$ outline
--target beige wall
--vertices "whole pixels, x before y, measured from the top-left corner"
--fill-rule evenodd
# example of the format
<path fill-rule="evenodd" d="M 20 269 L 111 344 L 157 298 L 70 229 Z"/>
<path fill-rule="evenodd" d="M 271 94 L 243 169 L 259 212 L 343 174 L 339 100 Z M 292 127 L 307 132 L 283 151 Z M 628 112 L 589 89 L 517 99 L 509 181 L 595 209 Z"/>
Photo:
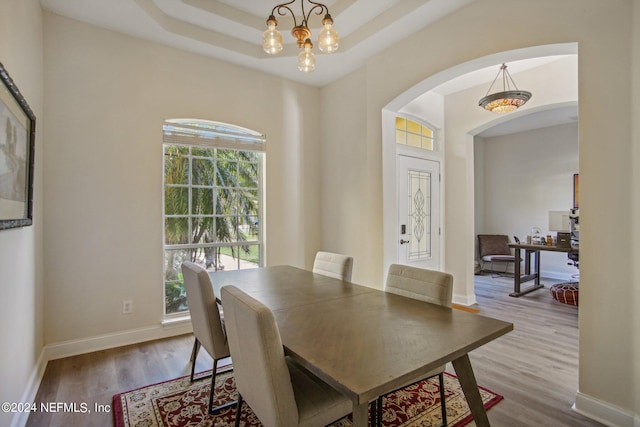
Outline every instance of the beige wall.
<path fill-rule="evenodd" d="M 635 118 L 632 122 L 632 169 L 633 173 L 631 187 L 635 189 L 640 188 L 640 123 L 637 119 L 640 115 L 640 0 L 634 0 L 632 55 L 632 89 L 631 93 L 632 99 L 631 117 Z M 640 361 L 640 315 L 640 310 L 636 309 L 640 306 L 640 279 L 635 275 L 630 285 L 633 289 L 631 299 L 634 308 L 632 312 L 632 336 L 636 339 L 631 339 L 632 351 L 632 360 L 636 361 L 632 372 L 635 402 L 634 411 L 636 415 L 636 426 L 640 425 Z M 633 243 L 632 262 L 640 259 L 640 223 L 637 219 L 640 208 L 640 198 L 636 192 L 632 207 L 634 221 L 632 227 L 631 238 Z"/>
<path fill-rule="evenodd" d="M 332 142 L 337 150 L 323 151 L 323 162 L 333 161 L 338 168 L 352 167 L 354 175 L 367 177 L 367 181 L 356 191 L 366 215 L 366 229 L 349 229 L 339 238 L 363 243 L 353 255 L 363 271 L 377 271 L 382 263 L 380 253 L 369 248 L 382 246 L 382 184 L 381 175 L 382 159 L 374 153 L 381 152 L 381 110 L 396 97 L 427 78 L 457 65 L 500 52 L 543 45 L 577 42 L 579 54 L 581 215 L 580 380 L 580 403 L 605 402 L 611 410 L 634 411 L 634 386 L 630 373 L 637 371 L 638 358 L 633 358 L 632 348 L 638 348 L 638 317 L 631 314 L 640 302 L 634 290 L 639 286 L 637 275 L 633 275 L 631 252 L 639 238 L 631 239 L 632 201 L 639 196 L 631 190 L 632 163 L 631 159 L 632 143 L 639 144 L 637 132 L 632 140 L 630 84 L 632 73 L 639 74 L 640 70 L 631 66 L 631 22 L 633 0 L 600 1 L 596 0 L 568 0 L 560 3 L 552 0 L 524 1 L 479 0 L 368 61 L 365 72 L 359 73 L 359 92 L 349 91 L 349 98 L 359 99 L 344 105 L 340 100 L 323 97 L 336 110 L 332 116 L 323 118 L 323 126 L 346 127 L 361 119 L 361 111 L 352 107 L 366 108 L 366 145 L 361 162 L 339 160 L 348 149 L 348 139 L 341 145 Z M 446 160 L 445 239 L 445 267 L 458 273 L 456 280 L 466 277 L 473 246 L 473 152 L 466 148 L 472 139 L 456 137 L 452 146 L 447 146 L 447 156 L 457 155 L 456 163 Z M 518 15 L 518 30 L 505 35 L 490 29 L 503 27 L 504 20 Z M 354 77 L 350 76 L 323 88 L 323 94 L 336 92 Z M 325 225 L 322 238 L 330 240 L 339 236 Z M 384 276 L 379 274 L 375 284 L 380 287 Z M 332 194 L 334 200 L 344 199 L 346 195 Z M 324 215 L 323 224 L 335 217 Z M 619 297 L 634 294 L 635 298 Z"/>
<path fill-rule="evenodd" d="M 372 266 L 370 261 L 381 257 L 381 248 L 377 242 L 377 232 L 370 232 L 378 229 L 378 206 L 370 196 L 375 189 L 375 182 L 369 178 L 366 166 L 370 163 L 369 157 L 371 148 L 367 134 L 366 99 L 361 95 L 366 91 L 365 82 L 366 75 L 362 69 L 352 73 L 335 84 L 323 89 L 322 98 L 323 140 L 322 145 L 322 246 L 323 250 L 355 255 L 352 279 L 355 283 L 360 283 L 370 285 L 378 283 L 381 270 Z"/>
<path fill-rule="evenodd" d="M 319 213 L 320 91 L 254 71 L 122 35 L 55 15 L 45 13 L 45 102 L 47 134 L 45 181 L 45 231 L 46 273 L 45 338 L 47 345 L 150 327 L 158 327 L 162 318 L 163 291 L 162 280 L 162 126 L 164 118 L 191 117 L 227 122 L 263 132 L 267 134 L 266 224 L 268 263 L 310 267 L 320 243 Z M 134 314 L 121 315 L 123 300 L 133 300 Z"/>
<path fill-rule="evenodd" d="M 481 200 L 485 203 L 475 206 L 476 220 L 474 234 L 507 234 L 512 242 L 514 234 L 524 241 L 526 236 L 531 234 L 532 227 L 539 227 L 544 235 L 555 235 L 556 231 L 549 231 L 549 211 L 568 211 L 573 205 L 573 174 L 578 172 L 579 140 L 577 122 L 478 140 L 474 144 L 474 152 L 483 151 L 483 161 L 474 160 L 475 181 L 483 187 L 475 195 L 475 201 Z M 567 253 L 545 252 L 540 266 L 543 277 L 572 281 L 571 276 L 579 272 L 574 266 L 568 264 Z M 507 268 L 497 263 L 494 268 Z"/>
<path fill-rule="evenodd" d="M 19 402 L 23 399 L 30 399 L 34 396 L 22 396 L 27 384 L 35 382 L 37 363 L 43 344 L 42 307 L 42 194 L 43 98 L 42 53 L 42 14 L 37 0 L 8 0 L 0 2 L 0 59 L 36 116 L 36 130 L 34 226 L 0 231 L 0 298 L 2 302 L 0 313 L 0 402 Z M 0 425 L 9 425 L 14 414 L 0 412 Z"/>
<path fill-rule="evenodd" d="M 639 98 L 640 0 L 538 0 L 479 0 L 370 60 L 364 68 L 320 90 L 106 31 L 45 13 L 44 87 L 43 82 L 41 15 L 37 1 L 10 0 L 0 4 L 0 56 L 39 117 L 38 150 L 36 160 L 36 222 L 34 227 L 0 232 L 0 284 L 4 301 L 11 301 L 0 314 L 0 324 L 22 325 L 12 329 L 2 326 L 0 340 L 13 351 L 0 354 L 1 400 L 17 401 L 35 367 L 42 345 L 42 281 L 44 276 L 46 343 L 56 343 L 158 325 L 161 317 L 162 290 L 161 235 L 161 124 L 165 118 L 190 116 L 225 121 L 267 133 L 267 228 L 269 264 L 287 263 L 310 267 L 314 252 L 321 247 L 355 256 L 354 281 L 381 287 L 383 281 L 381 111 L 391 100 L 426 78 L 465 62 L 504 51 L 548 44 L 575 42 L 579 43 L 580 149 L 582 224 L 580 335 L 580 393 L 627 411 L 640 413 L 640 315 L 632 314 L 640 304 L 640 283 L 631 263 L 638 258 L 640 233 L 632 220 L 640 207 L 638 184 L 640 132 L 630 118 L 640 117 Z M 473 212 L 463 210 L 463 228 L 446 216 L 446 268 L 465 270 L 466 266 L 456 265 L 456 248 L 473 247 Z M 459 188 L 446 188 L 445 213 L 453 206 L 465 206 L 473 191 L 473 179 L 461 180 Z M 466 153 L 458 168 L 446 166 L 447 183 L 457 174 L 468 176 L 473 153 Z M 503 19 L 518 15 L 521 25 L 507 37 L 486 28 L 499 28 Z M 134 299 L 134 315 L 120 314 L 123 299 Z M 45 227 L 45 269 L 41 257 L 43 219 Z M 635 20 L 632 50 L 632 16 Z"/>

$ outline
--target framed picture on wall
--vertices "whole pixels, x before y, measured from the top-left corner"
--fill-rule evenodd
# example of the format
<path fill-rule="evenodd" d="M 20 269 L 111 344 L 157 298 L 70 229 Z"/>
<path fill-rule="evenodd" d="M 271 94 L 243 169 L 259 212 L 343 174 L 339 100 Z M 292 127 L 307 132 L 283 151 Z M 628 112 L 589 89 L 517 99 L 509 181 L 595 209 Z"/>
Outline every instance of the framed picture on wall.
<path fill-rule="evenodd" d="M 577 209 L 578 207 L 579 209 L 579 174 L 574 174 L 573 177 L 573 207 Z"/>
<path fill-rule="evenodd" d="M 33 180 L 35 129 L 35 116 L 8 73 L 0 62 L 0 78 L 2 82 L 0 86 L 0 230 L 32 225 L 33 219 Z"/>

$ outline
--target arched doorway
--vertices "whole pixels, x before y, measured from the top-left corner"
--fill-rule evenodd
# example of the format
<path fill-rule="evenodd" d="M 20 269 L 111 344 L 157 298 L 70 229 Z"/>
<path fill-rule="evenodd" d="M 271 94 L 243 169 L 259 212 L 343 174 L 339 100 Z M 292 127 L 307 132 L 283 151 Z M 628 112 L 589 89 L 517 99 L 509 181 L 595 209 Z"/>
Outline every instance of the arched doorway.
<path fill-rule="evenodd" d="M 474 135 L 496 124 L 525 114 L 526 108 L 505 116 L 497 116 L 478 109 L 477 100 L 485 94 L 490 81 L 476 84 L 454 94 L 440 95 L 444 100 L 442 109 L 443 123 L 441 135 L 443 147 L 442 176 L 442 269 L 454 274 L 454 302 L 464 305 L 476 303 L 473 285 L 475 255 L 473 147 Z M 383 223 L 384 268 L 397 261 L 397 247 L 398 201 L 395 132 L 394 126 L 396 114 L 413 108 L 412 115 L 429 114 L 428 107 L 416 108 L 412 103 L 445 83 L 457 78 L 488 67 L 494 70 L 503 62 L 511 63 L 532 58 L 546 58 L 559 55 L 577 55 L 577 47 L 575 43 L 540 46 L 499 53 L 464 63 L 431 76 L 399 95 L 382 109 Z M 531 107 L 548 105 L 577 100 L 577 89 L 565 88 L 559 91 L 547 91 L 539 90 L 535 93 L 536 103 L 531 102 Z M 549 80 L 549 76 L 542 77 L 540 67 L 529 72 L 541 73 L 538 78 Z"/>

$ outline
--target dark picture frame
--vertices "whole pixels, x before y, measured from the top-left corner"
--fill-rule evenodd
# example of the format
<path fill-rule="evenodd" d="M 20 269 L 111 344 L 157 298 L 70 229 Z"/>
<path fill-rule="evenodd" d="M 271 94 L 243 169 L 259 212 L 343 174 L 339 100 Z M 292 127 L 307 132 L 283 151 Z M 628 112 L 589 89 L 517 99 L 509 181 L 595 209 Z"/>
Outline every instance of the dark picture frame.
<path fill-rule="evenodd" d="M 35 130 L 36 118 L 26 101 L 2 64 L 0 62 L 0 79 L 2 83 L 0 87 L 0 230 L 33 225 L 33 191 Z"/>

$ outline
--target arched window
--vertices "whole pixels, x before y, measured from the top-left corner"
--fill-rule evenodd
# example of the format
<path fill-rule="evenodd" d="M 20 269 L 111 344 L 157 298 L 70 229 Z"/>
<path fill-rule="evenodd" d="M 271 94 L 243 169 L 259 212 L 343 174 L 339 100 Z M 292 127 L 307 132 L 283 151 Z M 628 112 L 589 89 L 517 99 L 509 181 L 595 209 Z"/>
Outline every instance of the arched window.
<path fill-rule="evenodd" d="M 164 121 L 163 130 L 163 184 L 163 211 L 164 218 L 163 237 L 164 261 L 165 316 L 184 312 L 188 309 L 180 265 L 185 261 L 192 261 L 211 271 L 246 269 L 262 266 L 263 254 L 262 224 L 263 160 L 266 138 L 261 133 L 229 124 L 195 119 L 172 119 Z"/>

